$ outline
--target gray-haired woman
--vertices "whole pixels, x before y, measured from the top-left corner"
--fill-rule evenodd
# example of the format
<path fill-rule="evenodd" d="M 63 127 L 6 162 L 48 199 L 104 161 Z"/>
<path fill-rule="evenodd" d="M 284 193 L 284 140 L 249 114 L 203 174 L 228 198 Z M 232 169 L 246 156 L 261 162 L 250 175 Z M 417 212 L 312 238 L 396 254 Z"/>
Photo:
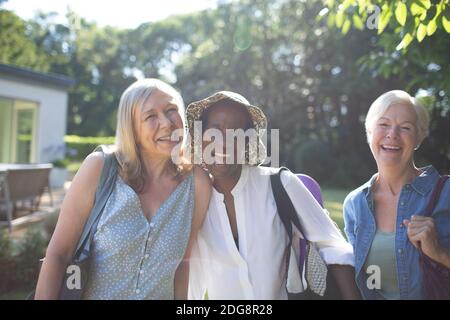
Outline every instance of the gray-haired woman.
<path fill-rule="evenodd" d="M 427 135 L 429 119 L 425 109 L 405 91 L 395 90 L 384 94 L 374 101 L 368 112 L 365 123 L 368 142 L 379 171 L 366 183 L 349 194 L 344 201 L 344 210 L 345 232 L 354 248 L 356 281 L 365 299 L 424 299 L 423 274 L 419 264 L 419 248 L 431 259 L 450 268 L 450 182 L 446 183 L 436 206 L 432 217 L 424 217 L 425 210 L 440 176 L 433 166 L 418 168 L 414 162 L 414 153 Z"/>

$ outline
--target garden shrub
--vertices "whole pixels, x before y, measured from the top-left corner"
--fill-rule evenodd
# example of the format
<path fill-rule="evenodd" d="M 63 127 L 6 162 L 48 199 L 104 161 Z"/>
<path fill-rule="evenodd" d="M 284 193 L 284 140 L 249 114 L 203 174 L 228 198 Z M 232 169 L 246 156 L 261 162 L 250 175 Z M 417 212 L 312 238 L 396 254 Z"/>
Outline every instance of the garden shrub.
<path fill-rule="evenodd" d="M 71 160 L 76 160 L 80 161 L 85 159 L 97 146 L 102 144 L 109 145 L 114 144 L 115 137 L 84 137 L 73 135 L 66 135 L 64 139 L 66 146 L 71 149 L 76 151 L 74 155 L 67 157 Z"/>

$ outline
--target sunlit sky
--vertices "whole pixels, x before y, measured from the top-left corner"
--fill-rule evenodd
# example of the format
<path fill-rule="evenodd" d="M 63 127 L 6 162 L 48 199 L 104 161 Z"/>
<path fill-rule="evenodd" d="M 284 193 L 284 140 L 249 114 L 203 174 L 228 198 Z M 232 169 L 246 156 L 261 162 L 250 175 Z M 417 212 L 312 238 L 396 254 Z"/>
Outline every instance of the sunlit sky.
<path fill-rule="evenodd" d="M 68 7 L 84 18 L 89 21 L 95 21 L 98 25 L 103 26 L 108 25 L 123 28 L 135 28 L 142 23 L 155 21 L 163 19 L 171 15 L 187 13 L 216 7 L 216 0 L 123 0 L 121 1 L 107 0 L 8 0 L 0 6 L 5 9 L 11 10 L 24 19 L 29 19 L 33 17 L 36 11 L 50 12 L 54 11 L 58 13 L 61 21 L 64 21 L 64 17 Z"/>

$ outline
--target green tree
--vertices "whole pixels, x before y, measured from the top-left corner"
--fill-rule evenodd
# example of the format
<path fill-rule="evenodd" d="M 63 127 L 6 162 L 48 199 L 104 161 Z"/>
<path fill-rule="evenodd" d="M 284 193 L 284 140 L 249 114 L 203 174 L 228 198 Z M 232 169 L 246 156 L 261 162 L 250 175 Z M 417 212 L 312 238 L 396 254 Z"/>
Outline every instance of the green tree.
<path fill-rule="evenodd" d="M 421 43 L 425 37 L 431 37 L 437 30 L 442 29 L 450 34 L 450 5 L 447 0 L 432 1 L 427 0 L 346 0 L 342 2 L 333 0 L 325 0 L 326 6 L 321 12 L 320 16 L 324 16 L 328 15 L 328 20 L 330 24 L 334 24 L 345 34 L 350 30 L 351 25 L 362 31 L 365 27 L 371 29 L 376 29 L 378 34 L 382 34 L 386 30 L 394 31 L 397 36 L 396 50 L 406 49 L 414 39 Z"/>
<path fill-rule="evenodd" d="M 134 80 L 134 76 L 126 74 L 126 60 L 123 53 L 125 40 L 124 36 L 127 31 L 109 27 L 101 28 L 94 23 L 90 23 L 73 12 L 69 11 L 66 16 L 67 24 L 55 23 L 54 15 L 40 13 L 29 23 L 30 35 L 41 51 L 47 55 L 51 63 L 50 71 L 67 75 L 76 80 L 76 84 L 69 92 L 68 133 L 86 136 L 97 135 L 107 136 L 115 134 L 116 112 L 121 92 Z"/>
<path fill-rule="evenodd" d="M 0 62 L 10 64 L 28 67 L 38 71 L 47 71 L 50 65 L 45 54 L 42 54 L 37 45 L 28 37 L 26 21 L 24 21 L 11 11 L 0 9 Z"/>
<path fill-rule="evenodd" d="M 319 12 L 318 20 L 326 19 L 329 27 L 338 27 L 344 35 L 349 32 L 351 24 L 362 32 L 367 33 L 369 18 L 374 16 L 374 6 L 381 8 L 372 34 L 372 42 L 374 46 L 370 52 L 358 59 L 357 63 L 363 71 L 370 72 L 376 77 L 380 76 L 384 79 L 399 79 L 404 85 L 390 87 L 408 90 L 411 94 L 426 93 L 424 101 L 431 115 L 430 134 L 418 153 L 419 163 L 432 163 L 445 172 L 450 171 L 450 143 L 446 140 L 450 133 L 450 109 L 448 93 L 450 89 L 450 81 L 448 51 L 450 44 L 450 6 L 447 0 L 437 1 L 422 0 L 404 1 L 392 1 L 388 0 L 364 1 L 345 1 L 340 4 L 334 1 L 326 1 L 327 7 Z"/>

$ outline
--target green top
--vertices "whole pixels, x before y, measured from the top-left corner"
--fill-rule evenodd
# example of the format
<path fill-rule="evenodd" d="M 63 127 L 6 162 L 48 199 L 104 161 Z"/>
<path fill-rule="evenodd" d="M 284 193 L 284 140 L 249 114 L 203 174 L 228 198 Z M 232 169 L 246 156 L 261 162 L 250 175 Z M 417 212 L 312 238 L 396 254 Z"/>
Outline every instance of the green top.
<path fill-rule="evenodd" d="M 397 269 L 395 251 L 395 232 L 389 233 L 377 230 L 371 245 L 364 268 L 366 271 L 369 266 L 378 266 L 380 273 L 380 289 L 377 290 L 377 299 L 385 299 L 389 300 L 400 299 L 400 295 L 397 277 Z M 374 273 L 368 273 L 368 276 L 374 275 Z"/>

